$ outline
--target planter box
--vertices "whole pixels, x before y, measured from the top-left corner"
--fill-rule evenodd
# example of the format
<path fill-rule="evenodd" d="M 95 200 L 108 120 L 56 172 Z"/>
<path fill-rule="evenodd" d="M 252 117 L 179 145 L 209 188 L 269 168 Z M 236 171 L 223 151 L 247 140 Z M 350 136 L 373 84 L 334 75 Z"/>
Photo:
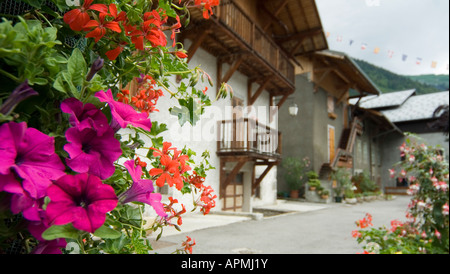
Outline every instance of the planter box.
<path fill-rule="evenodd" d="M 365 196 L 364 199 L 364 201 L 370 201 L 368 202 L 373 201 L 377 199 L 377 196 Z"/>
<path fill-rule="evenodd" d="M 350 204 L 357 204 L 358 200 L 355 198 L 346 198 L 345 201 L 345 203 Z"/>
<path fill-rule="evenodd" d="M 323 203 L 327 204 L 332 203 L 333 199 L 333 198 L 330 194 L 329 196 L 326 200 L 322 199 L 320 195 L 319 196 L 315 190 L 313 191 L 309 190 L 309 187 L 306 183 L 305 185 L 305 199 L 307 202 L 316 203 Z M 331 182 L 327 181 L 321 181 L 321 183 L 322 187 L 323 187 L 331 192 Z"/>

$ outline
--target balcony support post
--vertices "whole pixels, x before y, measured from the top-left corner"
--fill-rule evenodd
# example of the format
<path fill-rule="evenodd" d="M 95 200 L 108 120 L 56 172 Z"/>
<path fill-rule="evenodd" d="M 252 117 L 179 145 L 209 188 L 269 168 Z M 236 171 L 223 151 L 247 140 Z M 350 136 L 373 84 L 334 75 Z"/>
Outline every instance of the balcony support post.
<path fill-rule="evenodd" d="M 274 166 L 278 165 L 277 164 L 276 162 L 270 162 L 267 167 L 264 171 L 260 176 L 258 179 L 255 179 L 252 185 L 252 195 L 256 194 L 255 193 L 256 188 L 260 185 L 262 181 Z M 255 173 L 255 170 L 256 164 L 253 171 L 253 173 Z M 252 176 L 255 177 L 254 175 Z"/>
<path fill-rule="evenodd" d="M 200 32 L 197 39 L 194 40 L 189 49 L 187 55 L 188 53 L 188 57 L 187 62 L 188 64 L 207 36 L 211 33 L 211 30 L 208 26 L 207 28 L 203 28 Z"/>
<path fill-rule="evenodd" d="M 218 67 L 217 72 L 218 70 L 217 76 L 218 80 L 217 89 L 217 93 L 218 93 L 222 84 L 222 83 L 226 83 L 230 80 L 233 75 L 237 70 L 244 60 L 244 55 L 240 54 L 238 57 L 233 63 L 225 75 L 225 76 L 222 77 L 223 65 L 223 60 L 220 60 L 220 57 L 217 64 Z"/>
<path fill-rule="evenodd" d="M 255 93 L 255 94 L 252 95 L 252 91 L 251 89 L 252 85 L 251 83 L 249 84 L 248 99 L 248 106 L 249 106 L 253 105 L 266 87 L 269 83 L 271 79 L 270 75 L 269 77 L 267 77 Z"/>

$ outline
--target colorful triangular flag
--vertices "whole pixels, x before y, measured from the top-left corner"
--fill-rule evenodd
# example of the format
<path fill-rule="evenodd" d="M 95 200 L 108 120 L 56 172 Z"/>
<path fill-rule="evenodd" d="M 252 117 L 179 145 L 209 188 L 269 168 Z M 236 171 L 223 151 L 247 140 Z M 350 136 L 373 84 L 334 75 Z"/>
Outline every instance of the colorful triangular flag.
<path fill-rule="evenodd" d="M 423 58 L 417 58 L 416 63 L 417 65 L 421 65 L 422 59 Z"/>
<path fill-rule="evenodd" d="M 403 53 L 402 60 L 405 61 L 406 61 L 408 57 L 408 55 L 404 54 Z"/>
<path fill-rule="evenodd" d="M 363 50 L 367 49 L 367 44 L 366 43 L 362 43 L 361 48 Z"/>
<path fill-rule="evenodd" d="M 436 68 L 437 66 L 437 62 L 435 61 L 433 61 L 431 65 L 431 68 Z"/>
<path fill-rule="evenodd" d="M 374 50 L 374 53 L 377 54 L 380 52 L 380 48 L 378 47 L 377 46 Z"/>
<path fill-rule="evenodd" d="M 389 58 L 392 58 L 394 54 L 394 51 L 390 50 L 389 49 L 388 54 Z"/>

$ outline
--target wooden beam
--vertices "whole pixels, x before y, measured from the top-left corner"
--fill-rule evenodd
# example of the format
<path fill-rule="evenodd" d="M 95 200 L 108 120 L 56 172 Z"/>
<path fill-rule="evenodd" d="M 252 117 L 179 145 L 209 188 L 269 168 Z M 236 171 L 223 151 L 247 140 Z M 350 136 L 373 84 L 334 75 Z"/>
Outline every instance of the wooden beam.
<path fill-rule="evenodd" d="M 345 82 L 349 84 L 352 82 L 342 73 L 337 69 L 333 69 L 333 72 Z"/>
<path fill-rule="evenodd" d="M 271 78 L 272 77 L 266 77 L 266 78 L 259 88 L 258 89 L 249 99 L 248 105 L 250 106 L 254 104 L 257 99 L 261 94 L 269 82 L 270 82 Z M 251 94 L 251 90 L 250 89 L 249 94 Z"/>
<path fill-rule="evenodd" d="M 301 40 L 321 33 L 322 32 L 322 28 L 321 27 L 317 27 L 309 30 L 296 33 L 288 36 L 276 38 L 275 40 L 279 43 L 283 43 L 288 42 L 294 40 Z"/>
<path fill-rule="evenodd" d="M 338 105 L 343 102 L 344 102 L 344 101 L 348 96 L 348 88 L 347 91 L 343 92 L 342 96 L 340 98 L 339 97 L 337 102 L 336 104 Z"/>
<path fill-rule="evenodd" d="M 301 38 L 303 39 L 300 39 L 294 47 L 290 50 L 289 55 L 293 57 L 296 51 L 301 47 L 303 43 L 305 38 Z"/>
<path fill-rule="evenodd" d="M 238 59 L 232 64 L 228 71 L 222 79 L 222 75 L 223 67 L 222 69 L 223 62 L 223 58 L 219 58 L 218 62 L 217 63 L 217 89 L 217 93 L 218 95 L 222 83 L 227 83 L 231 78 L 235 71 L 237 70 L 244 60 L 244 55 L 239 55 Z"/>
<path fill-rule="evenodd" d="M 265 170 L 260 176 L 260 177 L 253 182 L 252 187 L 252 196 L 255 192 L 256 188 L 260 185 L 262 181 L 270 171 L 276 164 L 277 163 L 269 163 L 269 164 Z"/>
<path fill-rule="evenodd" d="M 328 69 L 327 71 L 326 69 L 318 81 L 314 81 L 315 83 L 320 85 L 320 83 L 322 83 L 329 74 L 331 71 L 331 69 Z"/>
<path fill-rule="evenodd" d="M 286 101 L 290 95 L 291 95 L 295 92 L 294 91 L 293 89 L 292 91 L 284 94 L 282 98 L 278 103 L 277 106 L 276 111 L 271 111 L 271 115 L 270 115 L 269 120 L 270 124 L 272 121 L 273 123 L 274 115 L 278 114 L 278 112 L 279 110 Z"/>
<path fill-rule="evenodd" d="M 277 106 L 279 110 L 280 109 L 284 103 L 285 103 L 288 98 L 293 92 L 292 92 L 285 94 L 281 100 L 279 102 Z"/>
<path fill-rule="evenodd" d="M 287 27 L 281 20 L 276 17 L 287 4 L 288 2 L 288 0 L 284 0 L 273 13 L 266 8 L 264 4 L 260 5 L 262 6 L 262 10 L 266 12 L 270 16 L 271 20 L 263 27 L 263 31 L 264 29 L 265 33 L 272 24 L 272 21 L 277 23 L 281 25 L 288 31 Z"/>
<path fill-rule="evenodd" d="M 189 63 L 207 36 L 207 35 L 211 33 L 211 31 L 209 27 L 208 28 L 204 28 L 202 29 L 197 37 L 193 42 L 188 50 L 188 54 L 187 63 Z"/>
<path fill-rule="evenodd" d="M 223 76 L 222 82 L 223 82 L 227 83 L 231 78 L 235 71 L 237 70 L 244 60 L 244 58 L 242 54 L 233 64 L 228 71 L 224 77 Z"/>

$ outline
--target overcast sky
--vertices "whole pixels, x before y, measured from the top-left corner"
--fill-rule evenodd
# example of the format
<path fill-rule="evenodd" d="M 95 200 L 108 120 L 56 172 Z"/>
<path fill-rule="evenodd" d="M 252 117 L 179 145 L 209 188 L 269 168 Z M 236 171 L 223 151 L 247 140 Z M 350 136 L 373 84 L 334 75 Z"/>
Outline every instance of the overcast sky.
<path fill-rule="evenodd" d="M 449 0 L 316 0 L 324 30 L 329 34 L 328 41 L 330 50 L 342 51 L 355 58 L 364 60 L 398 74 L 405 75 L 432 74 L 449 74 L 448 66 L 449 62 Z M 416 63 L 418 58 L 422 58 L 420 66 Z M 374 54 L 375 48 L 379 48 L 379 54 Z M 362 51 L 362 44 L 366 44 L 367 48 Z M 436 62 L 436 68 L 432 68 L 432 62 Z M 392 57 L 388 56 L 390 51 L 394 53 Z"/>

